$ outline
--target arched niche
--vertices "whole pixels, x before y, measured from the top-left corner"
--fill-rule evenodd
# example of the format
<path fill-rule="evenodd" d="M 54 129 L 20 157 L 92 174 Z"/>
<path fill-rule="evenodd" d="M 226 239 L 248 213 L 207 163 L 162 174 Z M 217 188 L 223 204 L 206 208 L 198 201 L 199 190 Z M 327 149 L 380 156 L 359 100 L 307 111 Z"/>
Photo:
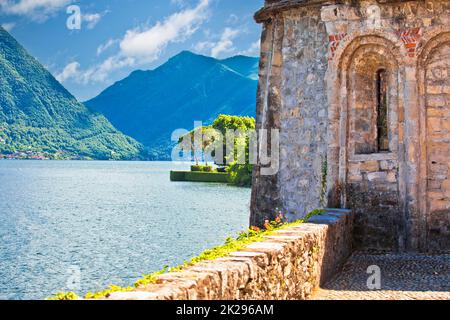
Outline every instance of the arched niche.
<path fill-rule="evenodd" d="M 420 108 L 420 139 L 421 143 L 420 190 L 421 225 L 420 229 L 421 239 L 421 249 L 435 251 L 444 248 L 450 248 L 450 32 L 442 32 L 430 38 L 423 47 L 418 60 Z"/>
<path fill-rule="evenodd" d="M 337 206 L 346 206 L 345 194 L 343 188 L 347 181 L 348 160 L 358 158 L 363 159 L 369 156 L 356 152 L 353 141 L 349 141 L 349 132 L 351 125 L 352 108 L 357 104 L 360 97 L 355 96 L 355 91 L 351 87 L 357 85 L 351 76 L 357 66 L 357 60 L 363 67 L 365 62 L 364 53 L 369 54 L 373 59 L 372 68 L 367 74 L 376 77 L 373 73 L 378 67 L 384 66 L 387 72 L 390 85 L 388 90 L 390 108 L 389 113 L 389 152 L 383 152 L 377 155 L 377 159 L 397 159 L 399 146 L 403 133 L 399 124 L 404 118 L 403 101 L 399 97 L 402 90 L 400 79 L 404 79 L 405 58 L 407 54 L 402 43 L 390 35 L 373 34 L 369 35 L 356 35 L 343 43 L 336 53 L 335 59 L 330 63 L 327 75 L 329 108 L 328 153 L 328 192 L 330 204 Z M 371 91 L 371 98 L 375 99 L 374 90 Z"/>
<path fill-rule="evenodd" d="M 336 60 L 331 63 L 328 79 L 329 89 L 329 146 L 328 153 L 329 171 L 328 184 L 329 198 L 334 199 L 340 196 L 340 206 L 354 209 L 356 213 L 355 234 L 356 244 L 361 247 L 379 249 L 404 248 L 406 223 L 404 216 L 404 204 L 399 194 L 407 192 L 401 189 L 405 187 L 402 181 L 404 166 L 404 155 L 401 151 L 404 112 L 402 100 L 405 63 L 407 55 L 402 44 L 377 34 L 357 37 L 346 44 L 336 56 Z M 380 127 L 384 124 L 385 140 L 380 139 Z M 379 121 L 380 113 L 384 113 L 383 121 Z"/>
<path fill-rule="evenodd" d="M 366 155 L 365 159 L 375 154 L 395 154 L 398 147 L 398 66 L 395 62 L 395 58 L 386 47 L 378 45 L 365 45 L 360 47 L 355 51 L 348 67 L 347 76 L 347 92 L 348 128 L 347 137 L 348 141 L 347 148 L 350 160 L 357 160 L 359 155 Z"/>

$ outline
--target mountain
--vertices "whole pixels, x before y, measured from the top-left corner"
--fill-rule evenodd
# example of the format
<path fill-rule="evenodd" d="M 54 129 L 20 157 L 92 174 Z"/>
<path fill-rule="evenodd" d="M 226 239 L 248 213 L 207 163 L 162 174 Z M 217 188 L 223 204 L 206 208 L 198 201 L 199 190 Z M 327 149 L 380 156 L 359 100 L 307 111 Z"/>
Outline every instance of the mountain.
<path fill-rule="evenodd" d="M 7 32 L 0 26 L 0 155 L 22 154 L 22 157 L 37 154 L 44 154 L 51 158 L 56 158 L 130 159 L 140 157 L 143 147 L 133 139 L 124 135 L 112 126 L 110 122 L 102 115 L 88 108 L 79 102 L 35 59 Z"/>
<path fill-rule="evenodd" d="M 258 59 L 249 57 L 238 56 L 223 60 L 218 60 L 213 58 L 195 54 L 188 51 L 183 51 L 156 69 L 148 71 L 135 71 L 126 78 L 116 83 L 85 104 L 91 108 L 104 114 L 115 127 L 145 145 L 150 151 L 152 159 L 165 160 L 170 158 L 172 146 L 171 137 L 173 131 L 180 128 L 188 130 L 193 129 L 194 121 L 203 121 L 203 124 L 210 124 L 219 114 L 225 114 L 245 116 L 255 116 L 256 110 L 256 103 Z"/>
<path fill-rule="evenodd" d="M 219 62 L 243 75 L 254 80 L 258 80 L 259 61 L 260 60 L 256 58 L 239 55 L 240 56 L 236 56 L 226 59 L 222 60 Z"/>

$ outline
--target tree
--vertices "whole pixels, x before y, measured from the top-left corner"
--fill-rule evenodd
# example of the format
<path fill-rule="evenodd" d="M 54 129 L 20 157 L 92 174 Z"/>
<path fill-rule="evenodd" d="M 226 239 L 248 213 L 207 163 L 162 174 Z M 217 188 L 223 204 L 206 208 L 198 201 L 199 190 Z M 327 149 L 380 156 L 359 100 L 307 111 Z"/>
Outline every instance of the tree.
<path fill-rule="evenodd" d="M 220 115 L 214 122 L 212 126 L 221 132 L 224 137 L 223 146 L 225 159 L 228 166 L 227 170 L 230 176 L 230 182 L 235 185 L 244 186 L 250 186 L 252 181 L 253 166 L 250 162 L 250 139 L 249 132 L 256 129 L 256 122 L 254 118 L 250 117 L 244 117 L 224 115 Z M 227 135 L 226 134 L 227 130 L 232 130 L 237 133 L 234 137 L 233 146 L 234 144 L 234 150 L 233 154 L 226 154 L 226 147 L 227 143 L 226 139 Z M 245 150 L 245 163 L 238 162 L 238 150 Z"/>
<path fill-rule="evenodd" d="M 214 157 L 214 150 L 218 141 L 221 145 L 221 135 L 219 131 L 215 129 L 211 126 L 204 126 L 202 127 L 198 127 L 193 130 L 184 136 L 180 137 L 180 142 L 185 140 L 183 139 L 189 139 L 193 154 L 194 160 L 198 166 L 201 159 L 204 158 L 207 166 L 208 164 L 208 159 L 207 155 L 212 154 Z"/>
<path fill-rule="evenodd" d="M 250 163 L 250 133 L 256 129 L 256 122 L 254 118 L 228 115 L 219 115 L 212 125 L 200 127 L 196 128 L 184 136 L 179 139 L 180 143 L 189 143 L 197 166 L 203 156 L 207 165 L 208 155 L 216 158 L 216 164 L 225 164 L 230 177 L 230 182 L 235 185 L 242 186 L 250 186 L 252 181 L 253 164 Z M 232 132 L 233 139 L 232 144 L 234 150 L 227 153 L 227 137 L 232 137 L 226 134 Z M 244 156 L 238 153 L 244 149 Z M 221 154 L 216 154 L 222 147 Z M 245 160 L 244 163 L 237 160 Z"/>

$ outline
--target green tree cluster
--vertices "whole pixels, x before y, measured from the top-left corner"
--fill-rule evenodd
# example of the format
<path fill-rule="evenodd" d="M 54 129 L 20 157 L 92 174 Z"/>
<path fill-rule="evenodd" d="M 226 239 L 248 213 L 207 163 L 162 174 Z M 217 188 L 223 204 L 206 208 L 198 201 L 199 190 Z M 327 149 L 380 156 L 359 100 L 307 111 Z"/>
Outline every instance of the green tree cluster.
<path fill-rule="evenodd" d="M 204 154 L 211 154 L 215 157 L 213 149 L 217 148 L 217 141 L 222 145 L 224 158 L 220 161 L 216 160 L 216 164 L 226 164 L 226 170 L 229 174 L 230 183 L 239 186 L 250 186 L 252 181 L 253 166 L 250 162 L 250 133 L 255 131 L 256 125 L 255 118 L 227 115 L 219 115 L 210 126 L 205 126 L 196 128 L 180 139 L 180 141 L 189 137 L 191 144 L 194 148 L 193 152 L 195 161 L 197 165 Z M 227 140 L 230 131 L 234 131 L 233 142 L 229 142 L 235 147 L 233 151 L 227 149 Z M 202 144 L 195 144 L 195 137 L 202 136 Z M 244 150 L 245 156 L 245 163 L 243 164 L 240 157 L 241 150 Z"/>
<path fill-rule="evenodd" d="M 224 137 L 224 153 L 228 166 L 227 170 L 229 173 L 231 183 L 238 186 L 251 186 L 252 181 L 253 165 L 250 163 L 249 154 L 250 137 L 249 132 L 255 130 L 256 126 L 256 122 L 254 118 L 250 117 L 244 117 L 224 115 L 220 115 L 214 122 L 212 126 L 215 129 L 220 131 Z M 232 155 L 226 153 L 226 148 L 227 140 L 226 130 L 233 130 L 237 133 L 234 137 L 234 151 Z M 245 164 L 238 162 L 239 150 L 245 150 Z"/>

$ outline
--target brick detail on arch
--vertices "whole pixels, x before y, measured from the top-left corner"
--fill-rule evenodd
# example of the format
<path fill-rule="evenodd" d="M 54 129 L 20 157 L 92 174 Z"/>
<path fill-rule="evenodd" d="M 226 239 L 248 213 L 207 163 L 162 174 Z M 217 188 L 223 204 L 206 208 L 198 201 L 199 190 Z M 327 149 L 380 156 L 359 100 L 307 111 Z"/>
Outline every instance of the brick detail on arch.
<path fill-rule="evenodd" d="M 340 34 L 330 35 L 329 36 L 329 43 L 330 41 L 329 50 L 329 61 L 331 61 L 334 59 L 336 51 L 339 46 L 339 45 L 343 39 L 347 36 L 347 33 L 338 33 Z"/>
<path fill-rule="evenodd" d="M 409 58 L 410 57 L 414 57 L 416 56 L 417 48 L 419 42 L 422 36 L 423 32 L 422 28 L 410 28 L 406 29 L 401 29 L 396 32 L 397 36 L 401 39 L 408 53 Z"/>

